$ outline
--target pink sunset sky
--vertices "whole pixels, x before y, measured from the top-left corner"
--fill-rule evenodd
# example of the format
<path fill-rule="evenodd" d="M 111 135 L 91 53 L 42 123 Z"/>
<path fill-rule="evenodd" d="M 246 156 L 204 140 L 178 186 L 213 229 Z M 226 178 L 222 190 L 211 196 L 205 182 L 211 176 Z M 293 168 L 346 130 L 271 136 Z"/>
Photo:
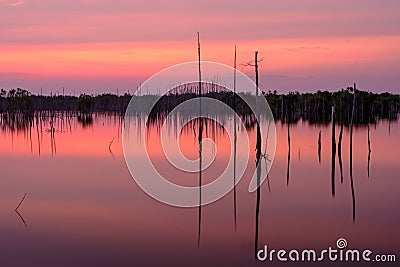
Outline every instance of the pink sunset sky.
<path fill-rule="evenodd" d="M 238 46 L 238 63 L 250 62 L 256 49 L 264 60 L 260 64 L 262 90 L 276 90 L 280 92 L 297 91 L 336 90 L 357 82 L 361 89 L 377 92 L 387 91 L 400 94 L 400 0 L 367 1 L 363 0 L 336 0 L 332 1 L 310 0 L 243 1 L 221 0 L 208 1 L 122 0 L 0 0 L 0 88 L 23 87 L 37 94 L 42 86 L 44 94 L 61 92 L 64 86 L 66 94 L 95 93 L 109 92 L 113 93 L 133 92 L 139 84 L 156 72 L 168 66 L 197 59 L 196 32 L 200 31 L 202 46 L 202 59 L 232 65 L 234 44 Z M 239 65 L 239 69 L 252 76 L 253 70 Z"/>

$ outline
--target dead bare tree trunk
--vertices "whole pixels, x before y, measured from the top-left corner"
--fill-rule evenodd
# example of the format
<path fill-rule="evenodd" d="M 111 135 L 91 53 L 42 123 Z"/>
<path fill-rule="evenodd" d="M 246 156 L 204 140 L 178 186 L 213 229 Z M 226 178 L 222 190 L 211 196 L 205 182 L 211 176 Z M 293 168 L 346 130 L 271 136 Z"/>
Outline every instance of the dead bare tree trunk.
<path fill-rule="evenodd" d="M 334 198 L 335 194 L 335 163 L 336 149 L 335 130 L 335 108 L 333 104 L 332 109 L 332 148 L 332 174 L 331 172 L 332 178 L 332 195 Z"/>
<path fill-rule="evenodd" d="M 356 215 L 355 208 L 356 210 L 355 203 L 355 194 L 354 190 L 353 171 L 353 158 L 352 160 L 353 152 L 353 142 L 352 144 L 353 138 L 353 125 L 355 113 L 356 97 L 356 84 L 354 84 L 354 88 L 353 105 L 351 118 L 350 125 L 350 174 L 351 190 L 352 194 L 353 210 L 353 222 L 355 221 Z"/>

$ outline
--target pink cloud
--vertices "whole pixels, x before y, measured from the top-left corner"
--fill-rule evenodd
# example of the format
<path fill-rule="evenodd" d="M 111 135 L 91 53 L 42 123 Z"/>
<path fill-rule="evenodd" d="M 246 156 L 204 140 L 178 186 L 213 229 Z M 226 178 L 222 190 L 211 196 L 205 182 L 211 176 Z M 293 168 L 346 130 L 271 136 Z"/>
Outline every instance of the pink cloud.
<path fill-rule="evenodd" d="M 19 2 L 14 2 L 6 4 L 8 6 L 12 7 L 16 7 L 24 5 L 26 3 L 23 1 L 17 1 Z"/>
<path fill-rule="evenodd" d="M 367 3 L 363 0 L 338 0 L 332 1 L 308 0 L 301 1 L 289 0 L 271 1 L 253 0 L 251 4 L 231 0 L 209 1 L 175 1 L 154 0 L 140 1 L 118 0 L 113 1 L 95 0 L 42 0 L 38 1 L 20 0 L 0 0 L 0 5 L 9 8 L 0 8 L 0 58 L 2 62 L 0 73 L 26 73 L 39 76 L 51 74 L 71 77 L 76 87 L 82 82 L 73 75 L 92 78 L 93 73 L 112 76 L 128 77 L 132 75 L 147 76 L 169 65 L 196 59 L 194 51 L 196 31 L 201 31 L 204 59 L 230 64 L 232 60 L 232 47 L 237 44 L 243 63 L 252 58 L 255 49 L 265 54 L 266 60 L 261 69 L 263 75 L 274 77 L 265 82 L 269 88 L 318 88 L 326 86 L 332 88 L 356 79 L 360 83 L 374 87 L 384 84 L 393 88 L 400 83 L 398 73 L 400 54 L 400 15 L 400 0 L 371 1 Z M 0 79 L 0 87 L 16 85 L 14 77 L 7 80 Z M 27 86 L 35 82 L 27 75 L 23 81 Z M 111 85 L 111 78 L 117 84 L 119 78 L 109 77 Z M 309 77 L 317 77 L 321 82 L 317 81 Z"/>

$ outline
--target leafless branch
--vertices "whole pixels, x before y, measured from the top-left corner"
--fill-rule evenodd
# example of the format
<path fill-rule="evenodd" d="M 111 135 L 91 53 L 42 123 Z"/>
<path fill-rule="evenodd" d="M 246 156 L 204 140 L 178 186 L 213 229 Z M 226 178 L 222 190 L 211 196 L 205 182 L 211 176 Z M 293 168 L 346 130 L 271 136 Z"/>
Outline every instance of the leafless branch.
<path fill-rule="evenodd" d="M 253 67 L 255 66 L 255 62 L 253 61 L 248 61 L 250 62 L 241 63 L 240 65 L 246 67 L 250 67 L 248 66 Z M 264 57 L 258 60 L 257 61 L 258 63 L 263 61 L 264 59 Z"/>
<path fill-rule="evenodd" d="M 27 194 L 26 192 L 23 197 L 16 208 L 15 209 L 16 212 L 21 205 L 25 198 Z"/>
<path fill-rule="evenodd" d="M 111 155 L 113 158 L 114 160 L 115 158 L 115 157 L 111 149 L 112 144 L 113 144 L 115 136 L 114 138 L 113 136 L 113 138 L 109 145 L 109 151 Z"/>
<path fill-rule="evenodd" d="M 25 193 L 21 200 L 15 209 L 15 211 L 20 218 L 24 224 L 26 228 L 28 227 L 26 222 L 22 216 L 18 211 L 19 208 L 23 202 L 26 197 L 27 193 Z"/>
<path fill-rule="evenodd" d="M 16 210 L 15 211 L 20 218 L 24 224 L 27 229 L 28 227 L 26 222 L 20 213 Z"/>

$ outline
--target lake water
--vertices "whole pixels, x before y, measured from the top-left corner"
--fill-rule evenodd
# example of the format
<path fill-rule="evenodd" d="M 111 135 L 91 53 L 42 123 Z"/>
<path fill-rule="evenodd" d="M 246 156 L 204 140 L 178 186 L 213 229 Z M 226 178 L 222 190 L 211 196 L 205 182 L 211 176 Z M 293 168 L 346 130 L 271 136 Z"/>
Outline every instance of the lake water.
<path fill-rule="evenodd" d="M 122 147 L 122 123 L 120 117 L 108 114 L 95 114 L 92 124 L 83 125 L 75 118 L 56 119 L 53 132 L 48 120 L 17 131 L 3 125 L 0 135 L 0 165 L 1 169 L 0 190 L 0 266 L 254 266 L 272 266 L 267 262 L 256 262 L 255 250 L 266 245 L 273 249 L 295 249 L 336 247 L 336 239 L 345 238 L 350 248 L 371 249 L 375 253 L 400 255 L 400 210 L 398 206 L 400 199 L 399 122 L 382 121 L 370 127 L 371 150 L 368 176 L 368 150 L 367 127 L 355 127 L 353 135 L 353 183 L 351 183 L 349 157 L 349 129 L 344 127 L 342 150 L 342 179 L 337 152 L 335 159 L 335 176 L 332 182 L 331 125 L 309 125 L 306 121 L 290 125 L 290 161 L 288 173 L 288 155 L 287 124 L 276 123 L 277 143 L 275 157 L 268 179 L 261 186 L 257 200 L 257 193 L 247 192 L 251 177 L 246 174 L 234 190 L 220 200 L 200 208 L 178 208 L 161 203 L 144 193 L 131 177 L 125 162 Z M 214 139 L 218 150 L 207 150 L 203 153 L 216 153 L 215 165 L 202 174 L 207 183 L 226 166 L 228 154 L 224 151 L 231 145 L 225 132 L 217 129 L 207 137 Z M 164 158 L 157 142 L 157 132 L 153 131 L 150 151 L 156 164 L 176 183 L 188 186 L 198 184 L 197 175 L 183 175 L 163 163 Z M 175 140 L 179 137 L 184 155 L 195 160 L 198 151 L 195 132 L 189 130 L 166 137 Z M 237 133 L 254 139 L 254 129 L 242 130 Z M 133 144 L 144 136 L 129 135 L 130 140 Z M 318 154 L 318 138 L 321 130 L 321 150 L 320 161 Z M 26 197 L 18 209 L 18 213 L 14 211 L 26 192 Z M 255 155 L 248 161 L 255 165 Z M 238 160 L 242 160 L 242 153 L 237 153 Z M 341 127 L 336 127 L 336 137 Z M 141 127 L 135 123 L 130 127 Z M 372 263 L 366 266 L 379 266 Z"/>

